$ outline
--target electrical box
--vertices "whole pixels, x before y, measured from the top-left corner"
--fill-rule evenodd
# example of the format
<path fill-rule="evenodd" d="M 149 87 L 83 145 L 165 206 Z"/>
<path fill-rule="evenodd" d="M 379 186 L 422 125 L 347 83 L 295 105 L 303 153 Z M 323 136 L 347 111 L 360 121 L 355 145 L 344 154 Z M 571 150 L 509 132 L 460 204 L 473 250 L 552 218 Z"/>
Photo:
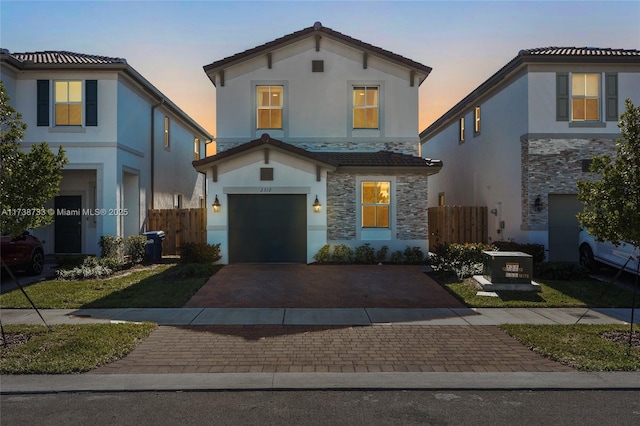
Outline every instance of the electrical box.
<path fill-rule="evenodd" d="M 531 255 L 521 252 L 483 251 L 483 277 L 493 284 L 499 283 L 504 284 L 531 284 L 533 269 L 533 258 Z"/>

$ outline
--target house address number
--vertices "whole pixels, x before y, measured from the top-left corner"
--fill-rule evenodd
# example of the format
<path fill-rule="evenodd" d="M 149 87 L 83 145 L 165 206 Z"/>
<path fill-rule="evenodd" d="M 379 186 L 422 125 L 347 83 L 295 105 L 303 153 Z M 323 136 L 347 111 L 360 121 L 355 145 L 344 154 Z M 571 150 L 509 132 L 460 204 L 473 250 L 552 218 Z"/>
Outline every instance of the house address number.
<path fill-rule="evenodd" d="M 272 192 L 272 187 L 261 187 L 260 189 L 260 193 L 268 193 Z"/>

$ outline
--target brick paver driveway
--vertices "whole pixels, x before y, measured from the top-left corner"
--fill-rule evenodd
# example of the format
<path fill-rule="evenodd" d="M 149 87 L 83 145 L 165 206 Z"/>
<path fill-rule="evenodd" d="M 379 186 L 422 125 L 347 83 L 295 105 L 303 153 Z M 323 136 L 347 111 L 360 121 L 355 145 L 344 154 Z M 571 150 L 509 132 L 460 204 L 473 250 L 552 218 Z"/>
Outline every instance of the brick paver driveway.
<path fill-rule="evenodd" d="M 464 307 L 459 301 L 424 273 L 416 266 L 390 265 L 313 265 L 279 264 L 232 264 L 224 267 L 210 279 L 184 307 L 287 308 L 445 308 Z"/>
<path fill-rule="evenodd" d="M 302 326 L 215 326 L 159 327 L 126 358 L 97 369 L 93 373 L 197 373 L 288 372 L 542 372 L 573 371 L 570 367 L 555 363 L 531 351 L 494 326 L 426 326 L 393 324 L 362 327 Z"/>

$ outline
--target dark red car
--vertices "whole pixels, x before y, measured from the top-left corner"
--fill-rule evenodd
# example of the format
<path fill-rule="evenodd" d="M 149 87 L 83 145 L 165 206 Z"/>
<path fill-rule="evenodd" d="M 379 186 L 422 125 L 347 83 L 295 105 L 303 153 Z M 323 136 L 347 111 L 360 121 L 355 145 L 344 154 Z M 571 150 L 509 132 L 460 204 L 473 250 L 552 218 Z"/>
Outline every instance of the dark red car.
<path fill-rule="evenodd" d="M 2 266 L 6 266 L 12 269 L 24 269 L 29 275 L 39 275 L 42 271 L 44 267 L 44 252 L 42 242 L 36 237 L 27 232 L 13 238 L 7 235 L 1 235 L 1 249 L 0 254 L 3 262 Z"/>

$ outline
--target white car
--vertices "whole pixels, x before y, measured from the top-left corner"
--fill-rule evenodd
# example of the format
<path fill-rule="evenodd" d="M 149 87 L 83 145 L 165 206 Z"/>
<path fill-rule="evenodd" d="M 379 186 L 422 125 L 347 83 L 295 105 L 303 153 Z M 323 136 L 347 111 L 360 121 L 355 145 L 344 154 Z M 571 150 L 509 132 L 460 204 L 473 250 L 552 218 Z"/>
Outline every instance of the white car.
<path fill-rule="evenodd" d="M 580 264 L 593 272 L 597 271 L 602 263 L 603 264 L 619 269 L 625 265 L 625 271 L 636 274 L 640 255 L 640 250 L 633 245 L 622 242 L 616 247 L 612 242 L 599 242 L 583 228 L 580 232 L 579 237 L 579 254 Z"/>

